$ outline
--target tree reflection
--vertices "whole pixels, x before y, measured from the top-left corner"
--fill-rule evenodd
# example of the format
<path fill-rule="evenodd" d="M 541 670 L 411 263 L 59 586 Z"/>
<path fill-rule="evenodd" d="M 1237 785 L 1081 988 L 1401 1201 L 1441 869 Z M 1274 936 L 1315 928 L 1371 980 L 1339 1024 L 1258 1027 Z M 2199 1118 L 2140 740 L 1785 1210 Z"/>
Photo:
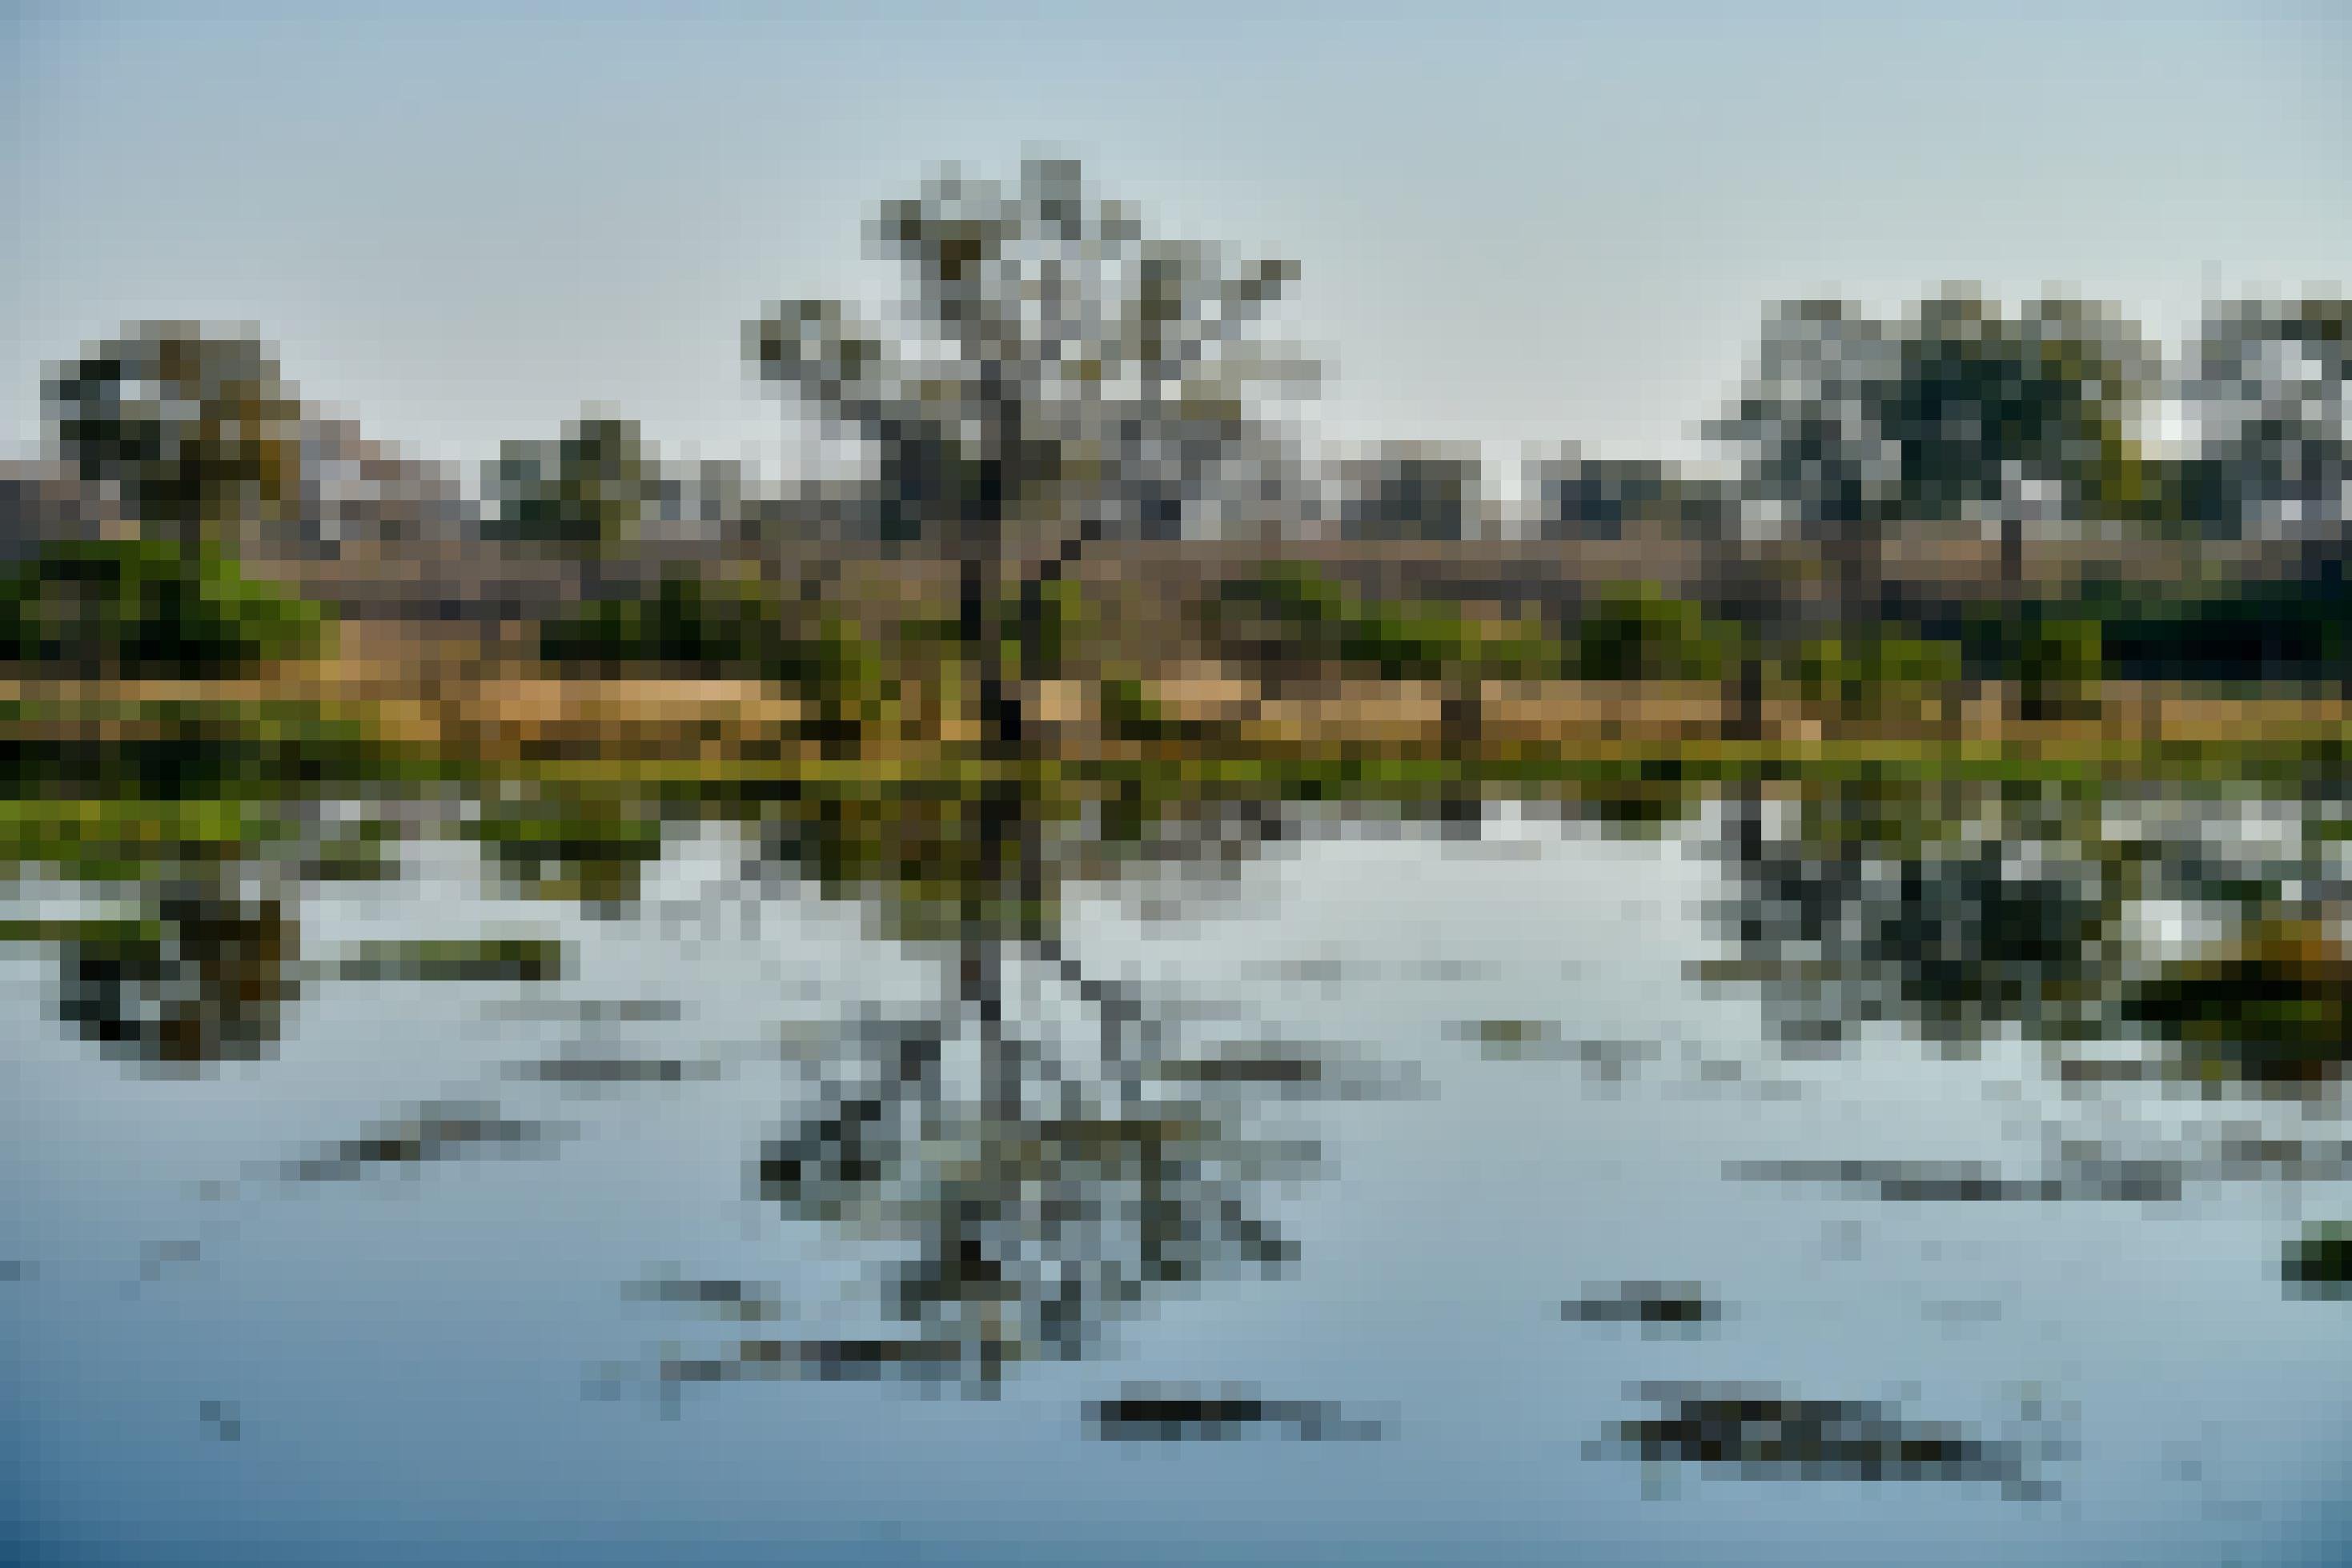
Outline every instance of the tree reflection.
<path fill-rule="evenodd" d="M 1762 983 L 1769 1013 L 1787 1039 L 1840 1040 L 1862 1021 L 1897 1021 L 1947 1045 L 1967 1045 L 2009 1026 L 2047 1044 L 2152 1038 L 2163 1061 L 2059 1061 L 2069 1079 L 2145 1076 L 2156 1069 L 2219 1088 L 2306 1092 L 2340 1079 L 2352 1054 L 2352 963 L 2341 936 L 2345 873 L 2335 842 L 2336 805 L 2322 800 L 2145 789 L 2068 790 L 2014 784 L 1819 787 L 1776 798 L 1753 789 L 1727 801 L 1721 843 L 1729 891 L 1717 914 L 1738 956 L 1708 971 Z"/>
<path fill-rule="evenodd" d="M 1732 971 L 1764 982 L 1768 1009 L 1784 1038 L 1837 1041 L 1863 1022 L 1898 1021 L 1948 1047 L 1964 1047 L 2009 1024 L 2043 1040 L 2098 1039 L 2114 1026 L 2118 925 L 2137 885 L 2137 859 L 2100 837 L 2095 804 L 2036 789 L 1855 784 L 1815 787 L 1774 799 L 1753 788 L 1727 801 L 1723 845 L 1730 886 L 1717 916 L 1740 953 Z"/>
<path fill-rule="evenodd" d="M 1265 1136 L 1249 1114 L 1256 1099 L 1329 1082 L 1312 1060 L 1259 1054 L 1244 1064 L 1189 1055 L 1175 1036 L 1173 1009 L 1131 981 L 1090 973 L 1065 943 L 1065 893 L 1074 884 L 1142 872 L 1159 897 L 1225 883 L 1256 847 L 1284 834 L 1282 813 L 1251 805 L 1163 813 L 1057 796 L 1016 773 L 1015 786 L 976 809 L 964 795 L 803 801 L 770 845 L 830 893 L 866 896 L 887 934 L 905 938 L 940 965 L 941 1002 L 933 1013 L 853 1028 L 804 1109 L 759 1151 L 753 1189 L 795 1218 L 821 1222 L 888 1250 L 877 1281 L 886 1333 L 873 1340 L 746 1344 L 723 1372 L 700 1364 L 693 1375 L 921 1376 L 985 1392 L 1018 1362 L 1085 1356 L 1109 1325 L 1172 1291 L 1214 1277 L 1279 1270 L 1295 1250 L 1262 1210 L 1268 1185 L 1313 1168 L 1315 1146 Z M 973 831 L 976 811 L 993 814 L 997 833 Z"/>

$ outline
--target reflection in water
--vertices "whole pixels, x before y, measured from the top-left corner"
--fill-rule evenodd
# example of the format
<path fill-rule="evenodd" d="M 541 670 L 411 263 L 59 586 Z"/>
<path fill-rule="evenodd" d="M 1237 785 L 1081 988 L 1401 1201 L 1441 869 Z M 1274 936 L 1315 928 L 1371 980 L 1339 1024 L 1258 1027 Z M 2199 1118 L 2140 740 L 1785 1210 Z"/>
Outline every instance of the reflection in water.
<path fill-rule="evenodd" d="M 1790 1041 L 1837 1042 L 1864 1022 L 1898 1021 L 1949 1046 L 1967 1046 L 2004 1025 L 2018 1024 L 2037 1039 L 2097 1039 L 2109 1029 L 2119 973 L 2111 951 L 2135 862 L 2101 853 L 2086 807 L 2038 790 L 1851 786 L 1808 789 L 1791 799 L 1768 799 L 1754 789 L 1727 801 L 1724 849 L 1731 887 L 1717 917 L 1742 954 L 1734 973 L 1764 981 L 1768 1012 Z"/>
<path fill-rule="evenodd" d="M 1256 1108 L 1274 1102 L 1379 1094 L 1385 1084 L 1318 1048 L 1265 1038 L 1180 1040 L 1183 1013 L 1126 978 L 1089 973 L 1061 939 L 1063 892 L 1076 881 L 1118 885 L 1151 918 L 1181 918 L 1233 889 L 1250 857 L 1290 831 L 1279 810 L 1229 802 L 1171 814 L 1120 802 L 1078 802 L 1019 788 L 804 800 L 772 818 L 754 874 L 780 861 L 833 895 L 862 901 L 882 931 L 938 962 L 945 999 L 934 1012 L 896 1021 L 853 1018 L 813 1063 L 805 1103 L 752 1155 L 752 1193 L 793 1218 L 824 1224 L 878 1253 L 871 1271 L 883 1321 L 870 1335 L 802 1342 L 748 1340 L 720 1356 L 666 1364 L 669 1384 L 753 1377 L 917 1378 L 987 1389 L 1021 1361 L 1087 1355 L 1108 1325 L 1176 1289 L 1228 1274 L 1280 1272 L 1296 1250 L 1263 1211 L 1271 1185 L 1314 1171 L 1316 1146 L 1258 1129 Z M 305 862 L 280 857 L 161 868 L 135 895 L 138 918 L 70 925 L 58 943 L 61 1017 L 113 1058 L 186 1072 L 268 1057 L 305 979 L 550 982 L 568 967 L 562 943 L 517 937 L 355 943 L 306 965 L 299 934 Z M 495 875 L 594 905 L 632 899 L 667 831 L 651 801 L 509 792 L 457 815 Z M 406 1107 L 272 1167 L 291 1182 L 350 1181 L 467 1157 L 530 1152 L 559 1142 L 565 1131 L 484 1100 L 437 1098 Z M 572 1048 L 493 1071 L 504 1082 L 588 1093 L 715 1075 L 708 1063 Z M 583 1020 L 625 1012 L 588 1004 Z"/>
<path fill-rule="evenodd" d="M 1313 1052 L 1246 1042 L 1204 1054 L 1178 1049 L 1171 1009 L 1129 981 L 1089 973 L 1061 938 L 1066 884 L 1138 869 L 1148 914 L 1193 906 L 1202 892 L 1228 885 L 1252 848 L 1283 836 L 1279 812 L 1246 808 L 1150 820 L 1088 810 L 1080 831 L 1046 799 L 1001 789 L 885 810 L 871 799 L 825 801 L 801 811 L 770 844 L 829 891 L 866 894 L 885 925 L 936 956 L 947 1000 L 935 1015 L 856 1023 L 820 1071 L 808 1105 L 759 1150 L 753 1191 L 793 1218 L 827 1224 L 885 1252 L 874 1266 L 883 1323 L 870 1339 L 749 1345 L 719 1367 L 694 1366 L 689 1381 L 716 1376 L 915 1377 L 988 1392 L 1019 1362 L 1087 1356 L 1108 1326 L 1174 1290 L 1232 1274 L 1280 1272 L 1296 1249 L 1262 1211 L 1271 1185 L 1313 1171 L 1319 1156 L 1312 1142 L 1265 1136 L 1252 1122 L 1256 1101 L 1360 1091 Z"/>
<path fill-rule="evenodd" d="M 1121 1020 L 1143 1022 L 1149 1009 L 1104 1002 L 1097 1026 L 1105 1039 L 1097 1061 L 1077 1062 L 1023 1040 L 1021 1083 L 1013 1092 L 976 1052 L 957 1062 L 944 1030 L 928 1022 L 903 1028 L 863 1061 L 836 1064 L 813 1108 L 759 1152 L 756 1192 L 796 1218 L 820 1221 L 894 1249 L 877 1283 L 891 1337 L 863 1345 L 802 1347 L 800 1360 L 824 1375 L 909 1374 L 990 1386 L 1015 1362 L 1077 1358 L 1091 1353 L 1106 1325 L 1181 1285 L 1238 1272 L 1278 1272 L 1295 1249 L 1259 1211 L 1268 1184 L 1314 1168 L 1313 1145 L 1255 1134 L 1231 1082 L 1202 1085 L 1146 1074 L 1110 1039 Z M 1289 1075 L 1275 1083 L 1294 1092 L 1303 1079 Z"/>
<path fill-rule="evenodd" d="M 200 1071 L 213 1063 L 264 1060 L 278 1040 L 286 1009 L 298 995 L 299 925 L 279 897 L 246 898 L 229 879 L 173 876 L 152 891 L 143 919 L 125 930 L 69 939 L 58 945 L 60 1017 L 114 1060 L 171 1071 Z"/>
<path fill-rule="evenodd" d="M 959 801 L 794 803 L 755 845 L 754 874 L 803 873 L 931 971 L 863 1009 L 827 990 L 814 1050 L 774 1051 L 779 1008 L 760 1009 L 762 1058 L 784 1062 L 787 1092 L 774 1121 L 723 1145 L 753 1200 L 803 1228 L 856 1277 L 840 1322 L 826 1293 L 761 1280 L 812 1267 L 785 1249 L 634 1280 L 622 1293 L 660 1319 L 701 1321 L 593 1392 L 648 1376 L 666 1404 L 709 1385 L 879 1383 L 986 1397 L 1026 1364 L 1094 1358 L 1114 1333 L 1206 1283 L 1289 1273 L 1300 1254 L 1276 1200 L 1322 1166 L 1318 1145 L 1277 1120 L 1301 1105 L 1393 1095 L 1401 1077 L 1198 992 L 1160 992 L 1079 951 L 1076 888 L 1092 882 L 1149 925 L 1250 895 L 1252 857 L 1300 833 L 1299 814 L 1238 808 L 1094 816 L 1024 798 L 999 804 L 994 851 Z M 2066 1224 L 2027 1205 L 2178 1205 L 2229 1184 L 2340 1182 L 2352 1156 L 2315 1096 L 2201 1102 L 2200 1061 L 2229 1062 L 2233 1089 L 2324 1083 L 2333 1033 L 2330 852 L 2284 837 L 2257 855 L 2238 854 L 2186 814 L 2150 831 L 2119 831 L 2133 807 L 2011 792 L 1860 788 L 1725 803 L 1720 918 L 1736 959 L 1706 972 L 1760 979 L 1767 1014 L 1792 1040 L 1850 1040 L 1876 1019 L 1959 1051 L 2011 1030 L 2050 1049 L 2021 1052 L 2025 1109 L 2068 1124 L 2017 1162 L 1799 1144 L 1677 1151 L 1686 1169 L 1910 1207 L 1889 1228 Z M 547 1151 L 569 1135 L 553 1105 L 731 1077 L 678 1030 L 642 1042 L 605 1025 L 683 1022 L 677 1004 L 525 993 L 608 956 L 572 924 L 572 946 L 536 938 L 304 945 L 294 927 L 305 888 L 243 868 L 159 878 L 127 920 L 73 927 L 59 946 L 68 977 L 105 976 L 112 992 L 68 991 L 70 1019 L 110 1055 L 185 1064 L 266 1056 L 299 980 L 374 975 L 505 984 L 477 1016 L 543 1030 L 464 1086 L 374 1091 L 320 1143 L 280 1145 L 268 1174 L 291 1184 L 354 1183 L 455 1161 Z M 2050 1496 L 2042 1427 L 1923 1420 L 1900 1399 L 1845 1401 L 1770 1385 L 1644 1384 L 1654 1412 L 1615 1424 L 1588 1452 L 1755 1479 L 1954 1483 L 2014 1500 Z M 1643 1020 L 1580 1015 L 1577 991 L 1512 994 L 1494 965 L 1344 945 L 1303 963 L 1269 952 L 1255 970 L 1350 1001 L 1401 977 L 1426 989 L 1428 1037 L 1449 1033 L 1486 1079 L 1568 1084 L 1559 1139 L 1615 1156 L 1594 1105 L 1639 1125 L 1648 1090 L 1675 1088 L 1662 1036 Z M 1651 1373 L 1699 1351 L 1734 1375 L 1790 1371 L 1769 1291 L 1733 1257 L 1568 1255 L 1581 1268 L 1715 1278 L 1510 1277 L 1518 1315 L 1572 1354 L 1622 1354 Z M 1129 1384 L 1085 1409 L 1085 1435 L 1117 1444 L 1386 1437 L 1347 1385 L 1251 1383 Z M 2338 1227 L 2262 1240 L 2263 1293 L 2340 1297 L 2345 1247 Z M 1974 1277 L 1904 1301 L 1913 1336 L 2001 1345 L 2004 1306 Z M 194 1243 L 156 1243 L 141 1273 L 172 1290 L 220 1264 Z M 2194 941 L 2152 939 L 2150 908 L 2204 894 Z M 2255 1042 L 2301 1038 L 2318 1078 L 2265 1073 Z M 2205 1113 L 2157 1126 L 2108 1109 L 2165 1102 Z M 1572 1445 L 1616 1413 L 1564 1401 Z M 1556 1245 L 1542 1228 L 1499 1239 L 1498 1253 Z M 2088 1059 L 2146 1070 L 2092 1080 L 2070 1070 Z M 586 1287 L 592 1296 L 640 1267 L 633 1251 Z M 1580 1062 L 1583 1074 L 1530 1075 L 1524 1060 Z M 1901 1341 L 1893 1376 L 1918 1369 L 1917 1340 Z M 1937 1062 L 1953 1083 L 1976 1082 L 1975 1064 Z M 1207 1376 L 1247 1371 L 1216 1348 Z M 1475 1170 L 1484 1143 L 1447 1156 Z M 2085 1058 L 2085 1045 L 2147 1054 Z M 2270 969 L 2227 968 L 2254 952 Z"/>
<path fill-rule="evenodd" d="M 2345 863 L 2337 803 L 1999 786 L 1816 787 L 1777 800 L 1752 789 L 1727 801 L 1720 847 L 1729 889 L 1716 915 L 1738 956 L 1700 969 L 1702 977 L 1760 982 L 1767 1011 L 1790 1042 L 1844 1040 L 1859 1024 L 1894 1020 L 1952 1049 L 1970 1049 L 2008 1027 L 2050 1047 L 2060 1076 L 2074 1082 L 2127 1080 L 2160 1071 L 2210 1085 L 2310 1092 L 2340 1081 L 2352 1056 L 2352 952 L 2346 947 Z M 2127 1043 L 2137 1030 L 2151 1031 L 2170 1053 L 2162 1062 L 2063 1052 L 2065 1045 Z M 2214 939 L 2187 947 L 2149 935 L 2151 928 L 2211 928 Z"/>

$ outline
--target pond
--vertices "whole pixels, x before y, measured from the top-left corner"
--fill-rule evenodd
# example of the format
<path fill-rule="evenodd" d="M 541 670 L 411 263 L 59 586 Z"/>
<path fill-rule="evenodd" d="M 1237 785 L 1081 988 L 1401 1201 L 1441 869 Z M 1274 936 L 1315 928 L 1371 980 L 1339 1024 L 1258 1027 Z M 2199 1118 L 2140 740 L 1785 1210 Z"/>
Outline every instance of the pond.
<path fill-rule="evenodd" d="M 1198 815 L 1055 889 L 1045 932 L 942 942 L 813 867 L 803 829 L 676 820 L 520 868 L 493 802 L 329 802 L 269 854 L 100 883 L 26 868 L 9 894 L 0 1316 L 12 1560 L 63 1563 L 2339 1563 L 2352 1555 L 2352 1306 L 2282 1265 L 2309 1228 L 2352 1214 L 2343 1093 L 2341 801 L 2010 791 L 1718 796 L 1660 822 L 1491 800 L 1437 815 L 1299 806 Z"/>

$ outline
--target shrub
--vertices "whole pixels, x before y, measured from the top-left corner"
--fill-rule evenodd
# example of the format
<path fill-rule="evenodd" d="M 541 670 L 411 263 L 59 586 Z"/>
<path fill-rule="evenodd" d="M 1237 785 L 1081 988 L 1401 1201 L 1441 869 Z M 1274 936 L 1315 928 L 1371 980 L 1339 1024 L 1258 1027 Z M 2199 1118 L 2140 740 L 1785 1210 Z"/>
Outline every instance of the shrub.
<path fill-rule="evenodd" d="M 1803 644 L 1788 664 L 1785 677 L 1802 701 L 1835 707 L 1841 713 L 1855 716 L 1883 715 L 1891 709 L 1914 706 L 1937 688 L 1959 681 L 1965 670 L 1962 651 L 1957 643 L 1925 640 L 1895 632 L 1882 632 L 1849 642 L 1831 636 Z"/>
<path fill-rule="evenodd" d="M 1698 604 L 1667 597 L 1648 584 L 1603 591 L 1586 606 L 1574 638 L 1570 668 L 1579 677 L 1591 680 L 1711 680 L 1720 678 L 1738 651 L 1736 631 L 1708 618 Z"/>
<path fill-rule="evenodd" d="M 0 612 L 0 656 L 16 664 L 67 667 L 90 676 L 221 676 L 317 651 L 328 619 L 320 605 L 241 575 L 228 559 L 208 547 L 188 549 L 164 540 L 135 539 L 55 541 L 9 574 Z"/>

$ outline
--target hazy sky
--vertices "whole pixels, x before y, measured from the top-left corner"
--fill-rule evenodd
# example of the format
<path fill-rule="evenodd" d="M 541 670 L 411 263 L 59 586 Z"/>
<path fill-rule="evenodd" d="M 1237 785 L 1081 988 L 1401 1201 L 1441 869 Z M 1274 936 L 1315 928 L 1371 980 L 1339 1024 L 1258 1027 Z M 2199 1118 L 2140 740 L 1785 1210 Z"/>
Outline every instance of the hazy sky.
<path fill-rule="evenodd" d="M 2171 336 L 2210 294 L 2344 286 L 2352 253 L 2352 5 L 2311 0 L 2204 5 L 1771 4 L 1286 5 L 1162 1 L 1149 5 L 497 6 L 34 5 L 0 10 L 9 144 L 0 441 L 22 455 L 38 440 L 40 368 L 129 319 L 257 321 L 304 392 L 425 455 L 476 459 L 504 437 L 549 435 L 590 401 L 637 416 L 664 445 L 784 461 L 780 410 L 744 378 L 739 326 L 769 298 L 876 291 L 887 278 L 860 261 L 862 218 L 945 160 L 1010 176 L 1026 148 L 1071 152 L 1161 228 L 1303 264 L 1293 328 L 1328 360 L 1320 425 L 1334 435 L 1579 441 L 1600 452 L 1677 451 L 1736 377 L 1769 300 L 1833 290 L 1894 308 L 1945 279 L 1973 279 L 2012 299 L 2054 286 L 2112 300 Z"/>

